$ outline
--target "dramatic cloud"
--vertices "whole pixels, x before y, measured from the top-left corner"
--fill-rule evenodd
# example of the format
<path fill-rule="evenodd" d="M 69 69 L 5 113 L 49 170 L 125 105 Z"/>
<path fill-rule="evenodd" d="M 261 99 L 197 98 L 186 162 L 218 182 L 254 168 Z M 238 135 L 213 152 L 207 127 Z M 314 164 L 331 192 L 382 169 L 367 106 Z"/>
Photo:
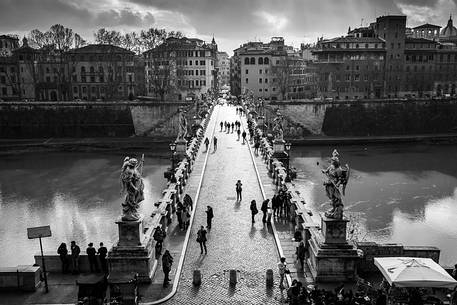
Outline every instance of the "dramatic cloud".
<path fill-rule="evenodd" d="M 188 36 L 195 36 L 209 41 L 214 35 L 221 49 L 230 53 L 242 43 L 254 40 L 268 41 L 272 36 L 284 36 L 286 42 L 298 47 L 301 42 L 315 42 L 318 36 L 333 37 L 345 34 L 349 26 L 354 27 L 368 24 L 376 19 L 376 16 L 388 14 L 408 14 L 408 25 L 415 26 L 421 23 L 429 22 L 444 26 L 451 13 L 457 14 L 456 0 L 289 0 L 111 0 L 0 0 L 0 33 L 25 33 L 34 28 L 47 29 L 51 24 L 60 23 L 72 28 L 89 40 L 93 38 L 92 34 L 97 28 L 104 27 L 124 31 L 129 31 L 152 27 L 163 27 L 169 30 L 179 30 Z"/>

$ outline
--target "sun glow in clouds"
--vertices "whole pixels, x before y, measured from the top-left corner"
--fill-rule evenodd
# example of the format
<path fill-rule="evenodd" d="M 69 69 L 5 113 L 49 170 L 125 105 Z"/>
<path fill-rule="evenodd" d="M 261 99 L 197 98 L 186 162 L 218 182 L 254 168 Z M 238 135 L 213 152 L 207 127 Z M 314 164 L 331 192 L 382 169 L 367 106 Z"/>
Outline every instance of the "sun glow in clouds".
<path fill-rule="evenodd" d="M 261 18 L 261 20 L 268 24 L 268 25 L 272 26 L 275 31 L 278 31 L 282 29 L 287 25 L 288 21 L 289 20 L 285 17 L 281 16 L 272 14 L 265 11 L 261 11 L 259 12 L 255 12 L 254 15 Z"/>

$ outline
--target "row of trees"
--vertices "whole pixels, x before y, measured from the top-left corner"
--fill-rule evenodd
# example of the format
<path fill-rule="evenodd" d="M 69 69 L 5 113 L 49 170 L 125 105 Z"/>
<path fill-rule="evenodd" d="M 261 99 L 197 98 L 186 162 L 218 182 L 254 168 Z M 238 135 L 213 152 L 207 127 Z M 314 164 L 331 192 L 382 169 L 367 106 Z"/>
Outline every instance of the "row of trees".
<path fill-rule="evenodd" d="M 165 41 L 165 39 L 172 37 L 182 38 L 183 34 L 178 31 L 166 31 L 165 29 L 151 28 L 137 32 L 122 33 L 119 31 L 100 28 L 94 34 L 95 43 L 100 44 L 108 44 L 118 46 L 134 52 L 138 54 L 156 47 Z M 87 45 L 87 41 L 72 29 L 59 24 L 54 24 L 49 30 L 43 31 L 37 29 L 31 30 L 28 36 L 30 45 L 37 48 L 47 48 L 60 51 L 67 51 L 72 48 L 78 48 Z"/>
<path fill-rule="evenodd" d="M 102 28 L 94 33 L 95 42 L 101 44 L 109 44 L 119 46 L 139 54 L 147 50 L 153 49 L 165 41 L 165 39 L 172 37 L 180 38 L 184 37 L 182 33 L 178 31 L 170 31 L 168 32 L 164 29 L 151 28 L 147 30 L 142 30 L 138 32 L 133 32 L 122 34 L 121 32 L 113 30 L 107 30 Z"/>

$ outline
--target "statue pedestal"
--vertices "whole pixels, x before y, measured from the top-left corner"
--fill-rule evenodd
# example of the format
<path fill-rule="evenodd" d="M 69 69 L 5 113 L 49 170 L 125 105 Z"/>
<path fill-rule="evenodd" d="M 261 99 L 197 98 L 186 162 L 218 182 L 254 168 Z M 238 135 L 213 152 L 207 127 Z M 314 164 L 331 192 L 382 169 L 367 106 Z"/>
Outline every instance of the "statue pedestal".
<path fill-rule="evenodd" d="M 285 143 L 287 143 L 283 140 L 275 139 L 273 142 L 273 153 L 276 154 L 284 154 L 285 152 Z"/>
<path fill-rule="evenodd" d="M 310 237 L 309 242 L 309 257 L 307 261 L 313 277 L 316 282 L 332 282 L 351 281 L 355 280 L 356 272 L 356 263 L 358 256 L 356 248 L 347 242 L 346 235 L 347 219 L 330 219 L 321 214 L 321 229 L 315 228 L 309 228 Z"/>
<path fill-rule="evenodd" d="M 181 140 L 176 140 L 176 155 L 178 159 L 178 162 L 184 159 L 187 155 L 187 140 L 183 139 L 179 139 Z"/>
<path fill-rule="evenodd" d="M 108 261 L 110 273 L 138 274 L 138 278 L 140 282 L 151 282 L 150 273 L 152 269 L 154 261 L 154 256 L 152 242 L 152 238 L 145 234 L 152 229 L 144 228 L 144 218 L 142 215 L 138 221 L 124 221 L 120 218 L 116 221 L 119 231 L 119 240 L 110 250 L 108 254 Z"/>

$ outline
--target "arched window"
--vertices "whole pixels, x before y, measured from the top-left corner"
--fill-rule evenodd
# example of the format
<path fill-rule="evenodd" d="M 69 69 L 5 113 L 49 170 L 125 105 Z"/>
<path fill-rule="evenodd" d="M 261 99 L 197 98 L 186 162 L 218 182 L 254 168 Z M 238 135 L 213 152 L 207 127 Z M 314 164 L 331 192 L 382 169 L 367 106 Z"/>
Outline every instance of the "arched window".
<path fill-rule="evenodd" d="M 104 71 L 103 67 L 101 66 L 99 66 L 99 73 L 103 73 Z"/>
<path fill-rule="evenodd" d="M 258 64 L 261 65 L 263 64 L 263 59 L 264 58 L 260 57 L 258 59 Z"/>
<path fill-rule="evenodd" d="M 85 74 L 86 72 L 86 70 L 84 66 L 82 66 L 81 69 L 81 74 Z"/>
<path fill-rule="evenodd" d="M 255 59 L 256 58 L 252 57 L 250 59 L 250 64 L 254 64 L 255 66 Z"/>
<path fill-rule="evenodd" d="M 249 58 L 246 57 L 245 60 L 245 65 L 249 65 Z"/>
<path fill-rule="evenodd" d="M 269 64 L 269 59 L 270 58 L 266 57 L 264 59 L 264 64 Z"/>
<path fill-rule="evenodd" d="M 92 65 L 90 68 L 90 73 L 94 73 L 94 68 Z"/>

